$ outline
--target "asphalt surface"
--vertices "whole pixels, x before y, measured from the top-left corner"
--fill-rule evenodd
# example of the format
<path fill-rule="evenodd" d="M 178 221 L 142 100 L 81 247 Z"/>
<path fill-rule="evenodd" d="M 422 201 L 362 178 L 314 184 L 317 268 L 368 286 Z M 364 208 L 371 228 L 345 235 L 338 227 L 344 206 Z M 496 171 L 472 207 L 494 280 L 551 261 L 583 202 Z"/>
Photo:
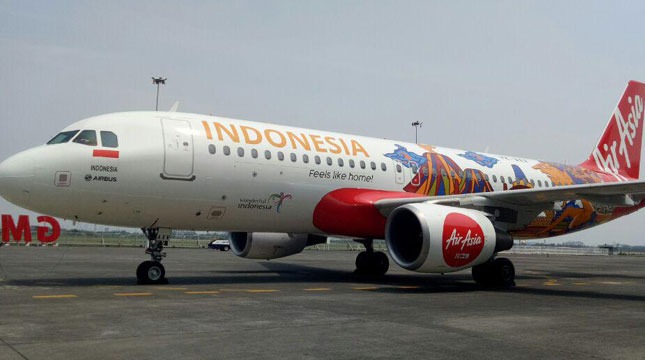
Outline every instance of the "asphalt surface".
<path fill-rule="evenodd" d="M 645 351 L 645 257 L 509 256 L 517 266 L 517 288 L 506 291 L 484 291 L 475 286 L 468 271 L 444 275 L 415 274 L 391 265 L 389 274 L 377 281 L 352 274 L 356 252 L 310 251 L 285 259 L 259 262 L 235 257 L 232 253 L 203 249 L 169 249 L 165 264 L 170 284 L 159 286 L 137 286 L 133 275 L 139 262 L 146 259 L 141 248 L 23 247 L 0 247 L 0 359 L 169 359 L 192 358 L 227 359 L 356 359 L 368 358 L 445 359 L 596 359 L 644 359 Z"/>

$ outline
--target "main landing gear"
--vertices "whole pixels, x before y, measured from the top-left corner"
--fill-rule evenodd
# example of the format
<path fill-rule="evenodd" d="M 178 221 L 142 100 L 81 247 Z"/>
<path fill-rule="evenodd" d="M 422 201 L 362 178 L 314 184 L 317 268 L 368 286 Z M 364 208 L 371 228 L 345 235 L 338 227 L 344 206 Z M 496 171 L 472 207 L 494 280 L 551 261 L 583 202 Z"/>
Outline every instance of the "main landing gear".
<path fill-rule="evenodd" d="M 158 239 L 159 232 L 159 228 L 141 228 L 148 240 L 148 246 L 145 251 L 146 253 L 150 255 L 152 260 L 142 262 L 138 267 L 136 272 L 137 276 L 137 280 L 139 284 L 166 284 L 169 282 L 165 277 L 165 269 L 161 262 L 162 258 L 166 256 L 166 252 L 162 252 L 163 248 L 163 240 Z"/>
<path fill-rule="evenodd" d="M 508 258 L 497 258 L 482 264 L 472 267 L 472 275 L 475 282 L 479 285 L 486 288 L 496 287 L 497 288 L 507 288 L 515 286 L 515 269 L 513 264 Z"/>
<path fill-rule="evenodd" d="M 357 274 L 375 276 L 382 276 L 389 270 L 389 259 L 385 253 L 378 251 L 374 251 L 372 239 L 361 239 L 354 241 L 362 243 L 365 246 L 366 250 L 359 253 L 355 261 L 356 267 L 355 273 Z"/>

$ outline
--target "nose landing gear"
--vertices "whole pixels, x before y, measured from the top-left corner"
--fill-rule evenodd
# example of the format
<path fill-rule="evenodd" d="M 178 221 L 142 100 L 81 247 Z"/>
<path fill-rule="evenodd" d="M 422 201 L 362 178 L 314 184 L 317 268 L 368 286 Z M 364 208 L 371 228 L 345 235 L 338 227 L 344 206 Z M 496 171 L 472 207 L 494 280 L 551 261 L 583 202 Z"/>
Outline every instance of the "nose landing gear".
<path fill-rule="evenodd" d="M 142 262 L 138 267 L 136 272 L 138 284 L 166 284 L 169 282 L 165 277 L 165 269 L 161 262 L 161 261 L 166 254 L 163 250 L 164 239 L 160 239 L 159 232 L 159 228 L 143 228 L 141 229 L 148 240 L 148 246 L 145 251 L 145 252 L 151 256 L 151 260 Z"/>
<path fill-rule="evenodd" d="M 355 261 L 356 267 L 355 273 L 357 274 L 375 276 L 382 276 L 389 270 L 389 259 L 385 253 L 378 251 L 375 252 L 373 246 L 373 239 L 360 239 L 354 241 L 361 243 L 365 246 L 366 250 L 359 253 Z"/>

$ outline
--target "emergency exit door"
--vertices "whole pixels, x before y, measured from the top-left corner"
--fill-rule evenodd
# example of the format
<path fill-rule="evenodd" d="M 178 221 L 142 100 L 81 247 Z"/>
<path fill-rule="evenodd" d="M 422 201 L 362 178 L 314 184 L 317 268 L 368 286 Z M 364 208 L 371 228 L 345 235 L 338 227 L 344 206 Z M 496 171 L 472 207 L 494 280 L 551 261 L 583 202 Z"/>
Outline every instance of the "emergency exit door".
<path fill-rule="evenodd" d="M 177 119 L 161 118 L 164 146 L 164 164 L 162 178 L 170 180 L 186 180 L 191 181 L 195 179 L 194 173 L 194 153 L 192 129 L 189 121 Z"/>

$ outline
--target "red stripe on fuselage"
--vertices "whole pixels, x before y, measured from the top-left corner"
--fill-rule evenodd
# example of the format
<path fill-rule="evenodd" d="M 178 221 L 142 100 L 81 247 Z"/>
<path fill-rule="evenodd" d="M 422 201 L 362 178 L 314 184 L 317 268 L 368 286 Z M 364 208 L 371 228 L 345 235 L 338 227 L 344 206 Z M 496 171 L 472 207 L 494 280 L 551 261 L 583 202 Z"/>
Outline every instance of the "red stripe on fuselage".
<path fill-rule="evenodd" d="M 114 158 L 119 158 L 119 151 L 109 150 L 94 150 L 93 153 L 93 157 L 97 157 Z"/>

